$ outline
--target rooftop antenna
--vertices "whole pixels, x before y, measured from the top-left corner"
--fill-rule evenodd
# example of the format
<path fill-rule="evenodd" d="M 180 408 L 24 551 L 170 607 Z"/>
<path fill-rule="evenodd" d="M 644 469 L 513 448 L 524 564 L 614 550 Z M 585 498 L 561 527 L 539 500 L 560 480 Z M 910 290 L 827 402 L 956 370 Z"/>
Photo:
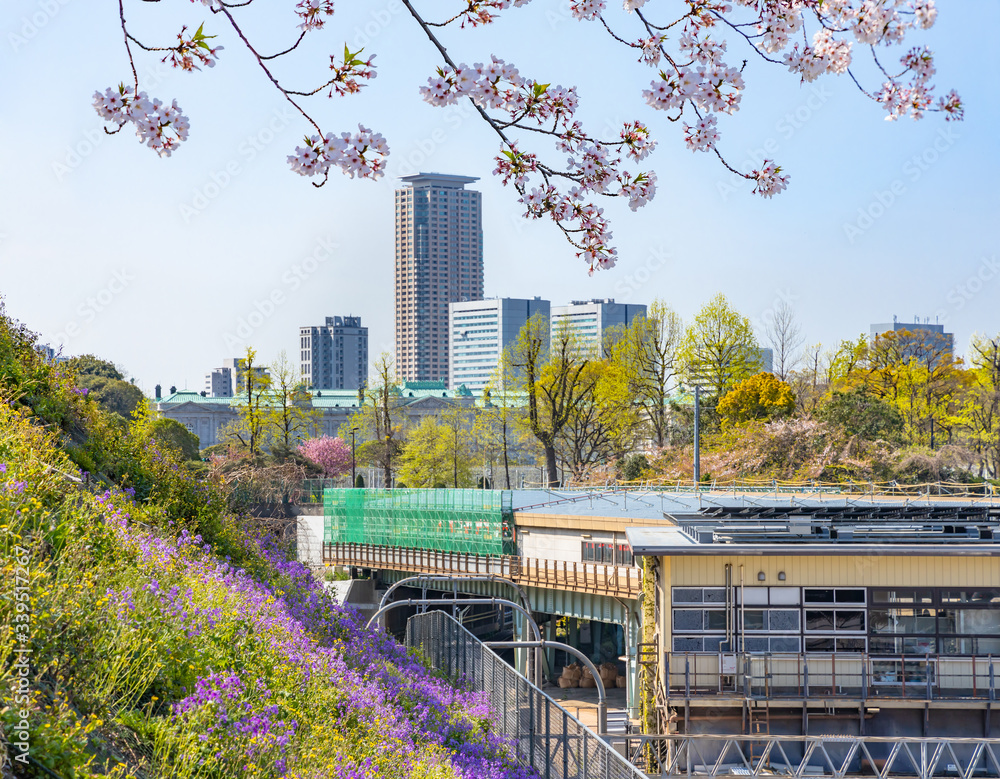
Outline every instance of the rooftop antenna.
<path fill-rule="evenodd" d="M 897 322 L 897 315 L 894 314 L 893 317 L 893 324 L 896 324 Z"/>

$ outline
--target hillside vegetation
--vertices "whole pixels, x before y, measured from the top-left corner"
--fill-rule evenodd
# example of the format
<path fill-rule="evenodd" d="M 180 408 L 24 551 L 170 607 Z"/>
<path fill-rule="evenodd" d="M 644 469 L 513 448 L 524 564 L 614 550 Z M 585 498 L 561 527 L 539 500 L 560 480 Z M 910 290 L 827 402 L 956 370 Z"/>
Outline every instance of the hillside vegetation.
<path fill-rule="evenodd" d="M 382 634 L 365 631 L 355 614 L 334 604 L 311 575 L 278 542 L 227 508 L 226 484 L 187 467 L 182 450 L 165 443 L 141 403 L 131 420 L 100 407 L 69 370 L 47 364 L 35 352 L 33 335 L 7 318 L 0 308 L 0 536 L 3 552 L 3 597 L 0 604 L 0 680 L 8 775 L 79 777 L 426 777 L 435 779 L 534 776 L 511 761 L 507 746 L 489 730 L 485 700 L 436 676 L 418 658 Z"/>

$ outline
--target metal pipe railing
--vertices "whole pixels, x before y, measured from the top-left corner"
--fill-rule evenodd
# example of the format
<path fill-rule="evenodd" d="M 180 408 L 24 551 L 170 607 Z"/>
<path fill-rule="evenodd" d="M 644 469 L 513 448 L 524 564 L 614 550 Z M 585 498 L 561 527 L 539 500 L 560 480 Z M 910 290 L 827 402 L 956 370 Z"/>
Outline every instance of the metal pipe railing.
<path fill-rule="evenodd" d="M 591 659 L 580 650 L 561 642 L 548 640 L 539 641 L 488 641 L 483 643 L 490 648 L 536 648 L 542 650 L 549 648 L 558 649 L 573 655 L 585 663 L 593 675 L 598 693 L 598 735 L 604 735 L 607 731 L 607 696 L 605 686 L 598 670 Z"/>
<path fill-rule="evenodd" d="M 405 606 L 438 605 L 475 605 L 508 606 L 517 610 L 526 618 L 528 624 L 531 628 L 537 642 L 541 642 L 542 638 L 539 626 L 530 613 L 521 605 L 512 601 L 501 598 L 439 598 L 433 599 L 421 598 L 419 599 L 409 599 L 391 602 L 379 608 L 366 624 L 366 628 L 371 628 L 383 614 L 394 608 Z M 541 649 L 536 649 L 534 668 L 535 684 L 541 687 Z"/>

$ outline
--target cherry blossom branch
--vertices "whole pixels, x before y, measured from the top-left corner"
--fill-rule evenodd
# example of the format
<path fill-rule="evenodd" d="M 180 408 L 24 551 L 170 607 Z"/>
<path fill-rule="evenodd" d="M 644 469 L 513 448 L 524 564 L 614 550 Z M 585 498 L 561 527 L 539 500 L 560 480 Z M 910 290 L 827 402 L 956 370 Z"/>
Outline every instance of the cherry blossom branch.
<path fill-rule="evenodd" d="M 726 64 L 727 40 L 712 38 L 715 29 L 731 30 L 765 62 L 784 66 L 806 83 L 826 74 L 846 74 L 860 91 L 886 109 L 889 119 L 919 118 L 927 111 L 945 112 L 947 120 L 961 120 L 965 108 L 954 90 L 934 103 L 930 81 L 935 72 L 932 53 L 923 47 L 912 48 L 900 58 L 901 72 L 892 76 L 882 63 L 875 46 L 901 44 L 910 29 L 932 27 L 937 13 L 933 0 L 836 0 L 796 0 L 738 1 L 752 13 L 734 19 L 728 0 L 682 0 L 687 10 L 669 23 L 655 23 L 644 11 L 647 0 L 622 0 L 625 11 L 636 16 L 640 34 L 633 40 L 606 17 L 607 0 L 569 0 L 570 11 L 579 22 L 598 22 L 614 42 L 639 53 L 639 61 L 654 68 L 667 63 L 641 94 L 649 106 L 662 111 L 670 123 L 682 122 L 684 141 L 692 151 L 712 152 L 725 169 L 753 183 L 753 192 L 767 198 L 787 188 L 788 178 L 772 160 L 763 160 L 758 170 L 743 173 L 727 161 L 719 147 L 717 115 L 737 113 L 743 96 L 746 58 L 738 69 Z M 501 142 L 494 173 L 517 192 L 527 218 L 551 218 L 591 269 L 615 265 L 616 254 L 608 221 L 591 200 L 597 197 L 624 197 L 634 211 L 655 196 L 656 176 L 653 171 L 631 173 L 626 165 L 645 159 L 657 145 L 644 123 L 625 122 L 618 139 L 604 140 L 587 131 L 575 117 L 579 101 L 576 90 L 522 76 L 514 65 L 493 55 L 487 64 L 456 63 L 435 31 L 458 22 L 461 28 L 493 23 L 501 11 L 526 5 L 531 0 L 461 0 L 460 10 L 442 22 L 425 21 L 412 0 L 400 0 L 440 55 L 443 63 L 420 91 L 424 100 L 439 107 L 467 99 Z M 360 125 L 357 133 L 325 134 L 298 100 L 328 90 L 329 97 L 357 92 L 376 75 L 372 54 L 364 60 L 345 46 L 343 62 L 330 57 L 332 75 L 311 91 L 286 89 L 266 64 L 298 49 L 308 31 L 321 29 L 333 12 L 333 0 L 298 0 L 299 34 L 292 46 L 269 56 L 256 51 L 232 13 L 254 1 L 199 0 L 214 13 L 223 15 L 274 87 L 316 131 L 288 159 L 293 171 L 326 182 L 333 166 L 350 176 L 381 177 L 389 150 L 382 136 Z M 128 32 L 122 0 L 118 0 L 120 21 L 134 81 L 131 91 L 122 86 L 95 94 L 94 107 L 118 131 L 131 122 L 141 140 L 166 157 L 188 134 L 188 123 L 175 102 L 169 107 L 141 92 L 131 43 L 148 52 L 168 52 L 162 59 L 186 70 L 213 65 L 221 46 L 212 49 L 201 27 L 189 37 L 184 26 L 174 47 L 147 47 Z M 851 68 L 853 45 L 866 45 L 885 81 L 879 90 L 865 89 Z M 566 163 L 543 160 L 537 152 L 519 149 L 519 135 L 551 140 Z M 668 40 L 667 31 L 681 30 Z"/>
<path fill-rule="evenodd" d="M 120 22 L 124 37 L 125 45 L 134 80 L 135 92 L 138 93 L 138 76 L 129 40 L 130 38 L 127 28 L 124 12 L 123 0 L 119 0 L 119 6 Z"/>
<path fill-rule="evenodd" d="M 219 10 L 227 19 L 238 36 L 253 56 L 267 77 L 278 90 L 295 109 L 322 135 L 322 130 L 319 125 L 290 95 L 281 85 L 265 64 L 260 54 L 247 38 L 243 31 L 237 23 L 228 7 L 222 5 Z"/>

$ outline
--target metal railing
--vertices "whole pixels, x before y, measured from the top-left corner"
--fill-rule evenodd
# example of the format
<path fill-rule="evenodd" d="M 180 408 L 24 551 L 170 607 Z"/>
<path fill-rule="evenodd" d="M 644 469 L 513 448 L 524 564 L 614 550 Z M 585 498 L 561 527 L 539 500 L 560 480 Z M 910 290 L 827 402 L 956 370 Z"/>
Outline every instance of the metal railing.
<path fill-rule="evenodd" d="M 665 779 L 685 777 L 775 776 L 848 778 L 857 777 L 892 779 L 899 776 L 914 779 L 1000 777 L 1000 739 L 962 738 L 923 738 L 840 735 L 806 736 L 672 734 L 663 736 L 611 736 L 608 740 L 631 755 L 640 756 L 648 743 L 656 744 L 663 758 L 659 775 Z"/>
<path fill-rule="evenodd" d="M 535 768 L 544 779 L 647 779 L 644 774 L 593 732 L 510 666 L 449 615 L 437 610 L 413 616 L 407 623 L 406 646 L 419 648 L 434 667 L 487 695 L 494 730 L 508 740 L 519 763 Z"/>
<path fill-rule="evenodd" d="M 324 542 L 323 547 L 323 560 L 325 565 L 343 565 L 405 571 L 416 573 L 476 575 L 499 575 L 524 585 L 602 594 L 626 598 L 637 598 L 641 590 L 641 569 L 631 566 L 522 558 L 505 555 L 481 555 L 466 553 L 349 543 L 334 543 Z"/>
<path fill-rule="evenodd" d="M 639 567 L 586 562 L 574 562 L 526 558 L 518 560 L 516 579 L 519 583 L 534 586 L 598 593 L 628 598 L 637 598 L 642 589 L 641 572 Z"/>
<path fill-rule="evenodd" d="M 435 574 L 496 575 L 515 580 L 519 562 L 518 558 L 498 555 L 482 555 L 469 553 L 372 545 L 359 543 L 337 543 L 323 542 L 324 563 L 328 565 L 346 565 L 368 568 L 377 568 Z"/>
<path fill-rule="evenodd" d="M 685 698 L 728 695 L 752 699 L 787 699 L 830 698 L 862 701 L 900 698 L 926 700 L 998 700 L 1000 658 L 991 656 L 967 657 L 942 657 L 934 655 L 870 655 L 866 653 L 754 654 L 712 654 L 665 652 L 664 674 L 668 698 L 677 696 Z"/>

